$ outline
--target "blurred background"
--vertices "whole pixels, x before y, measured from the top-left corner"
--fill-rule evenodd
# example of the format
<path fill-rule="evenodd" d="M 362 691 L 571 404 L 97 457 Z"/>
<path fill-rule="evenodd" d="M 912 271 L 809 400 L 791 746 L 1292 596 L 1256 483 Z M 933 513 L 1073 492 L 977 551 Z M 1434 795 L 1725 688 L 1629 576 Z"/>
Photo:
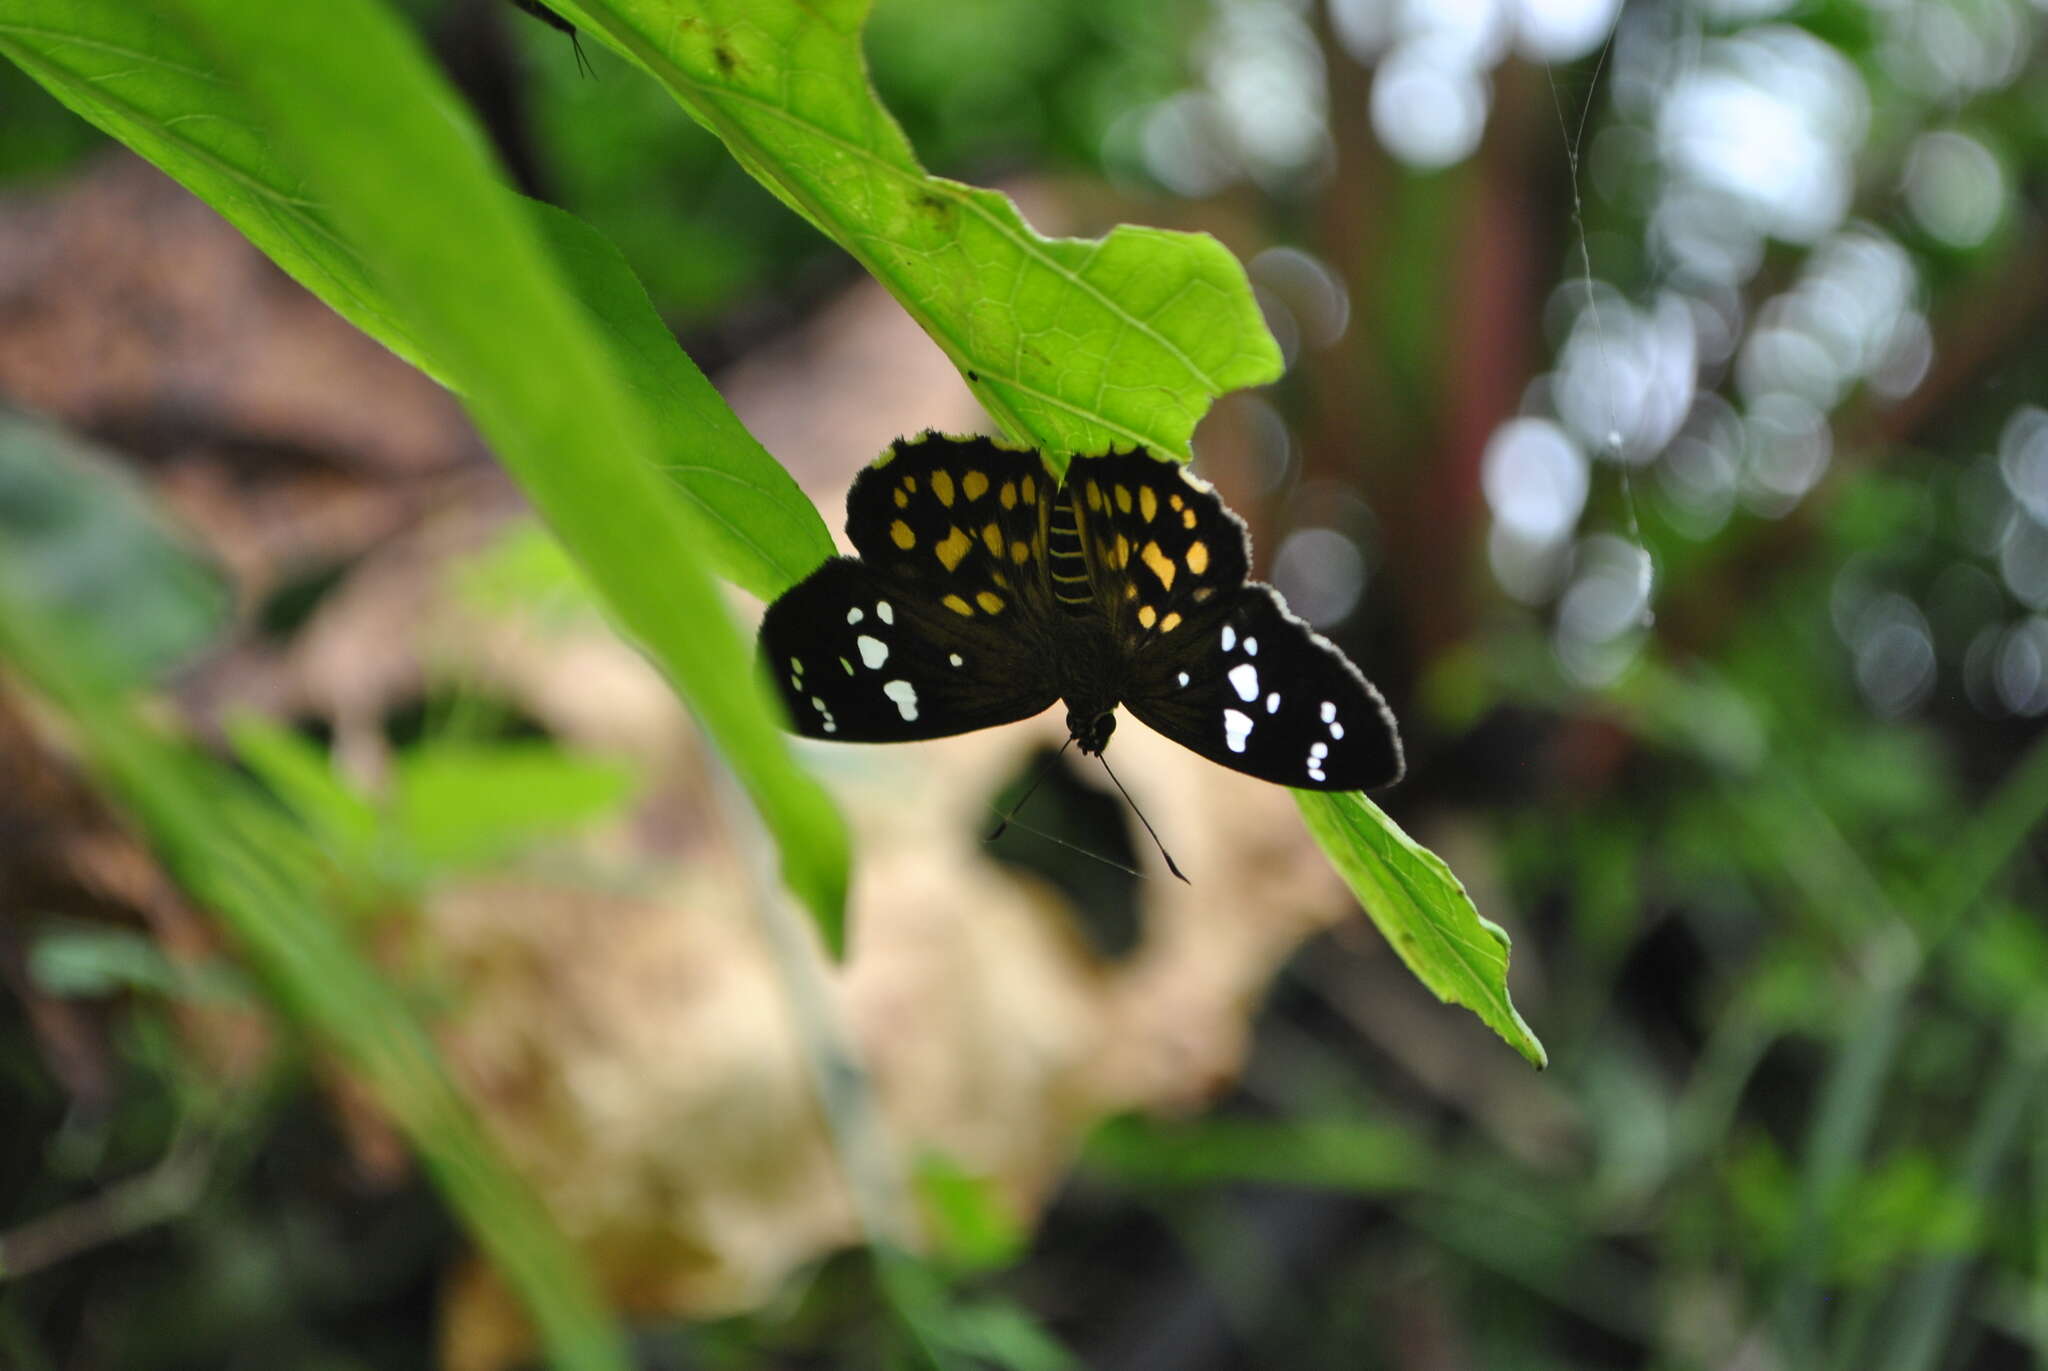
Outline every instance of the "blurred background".
<path fill-rule="evenodd" d="M 810 748 L 861 836 L 852 964 L 829 973 L 776 935 L 757 837 L 660 682 L 614 638 L 449 398 L 304 296 L 207 209 L 60 108 L 14 68 L 0 70 L 0 524 L 15 569 L 65 612 L 116 623 L 164 713 L 275 798 L 349 875 L 345 914 L 630 1323 L 642 1364 L 661 1367 L 1545 1368 L 2048 1369 L 2048 62 L 2048 6 L 2005 0 L 878 0 L 866 43 L 875 83 L 934 172 L 1010 192 L 1041 232 L 1093 235 L 1122 220 L 1213 232 L 1244 260 L 1289 368 L 1274 386 L 1224 398 L 1196 435 L 1197 468 L 1253 526 L 1257 568 L 1382 686 L 1402 724 L 1411 770 L 1382 801 L 1514 936 L 1511 988 L 1552 1061 L 1544 1074 L 1411 981 L 1326 870 L 1285 797 L 1123 729 L 1117 764 L 1194 885 L 1175 884 L 1099 776 L 1062 767 L 1000 844 L 980 837 L 1061 733 L 1054 722 L 899 749 Z M 522 1319 L 370 1099 L 251 986 L 219 931 L 94 792 L 45 709 L 0 671 L 0 1367 L 511 1368 L 534 1356 Z M 489 0 L 408 6 L 523 188 L 580 214 L 620 245 L 686 348 L 837 525 L 851 475 L 900 432 L 987 426 L 957 376 L 894 304 L 623 62 Z M 892 1276 L 858 1242 L 894 1232 L 923 1254 Z"/>

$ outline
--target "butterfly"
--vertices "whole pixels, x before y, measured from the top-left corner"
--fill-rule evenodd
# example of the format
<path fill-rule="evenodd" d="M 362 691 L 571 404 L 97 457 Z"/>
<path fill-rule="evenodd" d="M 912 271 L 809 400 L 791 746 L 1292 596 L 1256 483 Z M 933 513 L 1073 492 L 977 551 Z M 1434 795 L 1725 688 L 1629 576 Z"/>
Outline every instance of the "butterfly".
<path fill-rule="evenodd" d="M 769 606 L 759 632 L 760 652 L 798 734 L 841 741 L 898 742 L 946 736 L 1023 719 L 1065 700 L 1069 735 L 1084 754 L 1100 755 L 1112 737 L 1118 705 L 1162 735 L 1228 768 L 1290 787 L 1340 792 L 1384 786 L 1402 775 L 1403 756 L 1395 724 L 1381 697 L 1339 649 L 1291 615 L 1273 587 L 1249 580 L 1249 534 L 1212 488 L 1173 463 L 1134 449 L 1073 458 L 1062 481 L 1035 451 L 986 438 L 928 434 L 898 441 L 858 476 L 849 492 L 846 529 L 858 557 L 832 557 Z"/>

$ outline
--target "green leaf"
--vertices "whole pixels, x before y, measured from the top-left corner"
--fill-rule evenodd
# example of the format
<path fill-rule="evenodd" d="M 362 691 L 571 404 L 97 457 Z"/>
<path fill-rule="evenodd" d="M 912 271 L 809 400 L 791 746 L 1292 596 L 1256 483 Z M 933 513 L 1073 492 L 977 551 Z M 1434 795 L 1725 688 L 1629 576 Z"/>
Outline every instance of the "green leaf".
<path fill-rule="evenodd" d="M 398 758 L 394 780 L 394 812 L 400 841 L 415 859 L 431 869 L 461 866 L 500 859 L 524 843 L 594 820 L 619 809 L 632 798 L 638 780 L 629 768 L 616 763 L 574 756 L 544 741 L 488 744 L 434 743 L 409 749 Z"/>
<path fill-rule="evenodd" d="M 705 551 L 721 574 L 763 599 L 774 599 L 836 551 L 823 518 L 786 470 L 755 440 L 657 315 L 644 288 L 618 250 L 589 225 L 551 206 L 531 201 L 528 206 L 564 274 L 610 347 L 618 374 L 648 414 L 657 415 L 655 464 L 688 500 L 713 543 Z"/>
<path fill-rule="evenodd" d="M 931 1242 L 948 1261 L 966 1270 L 993 1270 L 1012 1264 L 1020 1255 L 1030 1235 L 1003 1203 L 996 1186 L 989 1178 L 969 1172 L 943 1153 L 931 1152 L 921 1157 L 912 1178 Z"/>
<path fill-rule="evenodd" d="M 702 562 L 707 528 L 659 477 L 655 425 L 630 391 L 588 308 L 565 288 L 533 214 L 494 180 L 481 134 L 396 20 L 369 0 L 255 11 L 232 0 L 181 0 L 148 22 L 182 58 L 178 98 L 192 103 L 168 135 L 160 118 L 148 128 L 147 149 L 156 154 L 195 126 L 229 125 L 234 146 L 253 142 L 263 185 L 296 186 L 285 207 L 263 198 L 263 215 L 297 211 L 349 245 L 382 308 L 403 319 L 404 333 L 453 382 L 498 454 L 587 573 L 612 614 L 679 687 L 760 810 L 782 851 L 785 879 L 810 908 L 831 948 L 842 944 L 847 852 L 844 828 L 821 788 L 793 762 L 745 641 Z M 110 70 L 99 85 L 127 91 L 142 78 Z M 50 16 L 73 8 L 23 0 L 24 6 Z"/>
<path fill-rule="evenodd" d="M 1441 859 L 1412 840 L 1362 793 L 1294 792 L 1312 833 L 1403 962 L 1439 999 L 1467 1007 L 1539 1069 L 1547 1065 L 1547 1054 L 1509 1000 L 1506 982 L 1510 941 L 1504 930 L 1479 915 L 1460 882 Z"/>
<path fill-rule="evenodd" d="M 326 752 L 307 738 L 258 716 L 246 715 L 230 720 L 226 731 L 237 756 L 315 836 L 321 839 L 341 862 L 367 866 L 374 859 L 379 823 L 375 807 L 337 775 Z"/>
<path fill-rule="evenodd" d="M 28 972 L 40 989 L 53 996 L 85 998 L 106 996 L 130 989 L 188 1002 L 247 1005 L 251 998 L 249 986 L 234 968 L 218 960 L 188 966 L 169 960 L 154 941 L 140 933 L 122 928 L 79 925 L 61 926 L 38 936 L 29 949 Z"/>
<path fill-rule="evenodd" d="M 194 654 L 227 621 L 228 592 L 210 565 L 155 512 L 131 475 L 87 445 L 52 427 L 0 410 L 0 544 L 25 590 L 64 615 L 116 679 L 140 685 Z"/>
<path fill-rule="evenodd" d="M 172 11 L 115 0 L 6 0 L 0 7 L 0 55 L 6 55 L 83 118 L 125 142 L 208 203 L 292 276 L 359 328 L 442 383 L 461 391 L 464 379 L 453 359 L 436 355 L 408 301 L 392 295 L 391 284 L 270 135 L 272 121 Z M 663 416 L 650 456 L 700 514 L 702 552 L 721 574 L 764 598 L 779 593 L 832 551 L 828 530 L 791 478 L 751 437 L 667 331 L 623 260 L 595 231 L 555 209 L 526 207 L 613 353 L 620 379 Z M 443 89 L 408 108 L 465 131 L 469 121 Z M 465 193 L 513 202 L 510 192 L 472 177 Z M 366 99 L 388 87 L 387 74 L 376 73 L 363 90 Z M 329 30 L 344 50 L 345 22 L 338 16 Z M 452 225 L 451 249 L 465 242 L 460 222 Z M 321 22 L 318 7 L 307 8 L 308 23 Z M 361 141 L 343 135 L 337 142 L 361 148 Z"/>
<path fill-rule="evenodd" d="M 1192 430 L 1216 395 L 1278 378 L 1282 363 L 1236 258 L 1210 236 L 1122 225 L 1102 239 L 1049 239 L 1032 232 L 1007 196 L 928 175 L 869 83 L 860 42 L 870 0 L 584 0 L 553 6 L 651 74 L 765 186 L 861 262 L 948 354 L 990 414 L 1012 435 L 1045 449 L 1062 466 L 1065 454 L 1135 444 L 1186 460 Z"/>

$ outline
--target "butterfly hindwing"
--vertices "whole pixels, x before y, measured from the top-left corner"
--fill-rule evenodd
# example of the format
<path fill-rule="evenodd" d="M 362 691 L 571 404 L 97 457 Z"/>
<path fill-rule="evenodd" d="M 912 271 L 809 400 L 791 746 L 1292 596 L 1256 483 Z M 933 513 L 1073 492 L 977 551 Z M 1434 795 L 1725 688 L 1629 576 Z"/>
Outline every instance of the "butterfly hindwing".
<path fill-rule="evenodd" d="M 1207 611 L 1137 654 L 1123 703 L 1135 717 L 1170 739 L 1222 765 L 1268 781 L 1300 789 L 1344 791 L 1381 787 L 1401 777 L 1404 763 L 1394 723 L 1378 693 L 1339 650 L 1288 612 L 1270 587 L 1252 582 L 1222 596 Z"/>
<path fill-rule="evenodd" d="M 770 605 L 760 629 L 761 657 L 782 696 L 796 730 L 806 736 L 864 742 L 914 741 L 950 735 L 1030 717 L 1051 705 L 1059 694 L 1046 662 L 1003 625 L 1001 616 L 956 614 L 926 593 L 857 560 L 836 556 Z"/>

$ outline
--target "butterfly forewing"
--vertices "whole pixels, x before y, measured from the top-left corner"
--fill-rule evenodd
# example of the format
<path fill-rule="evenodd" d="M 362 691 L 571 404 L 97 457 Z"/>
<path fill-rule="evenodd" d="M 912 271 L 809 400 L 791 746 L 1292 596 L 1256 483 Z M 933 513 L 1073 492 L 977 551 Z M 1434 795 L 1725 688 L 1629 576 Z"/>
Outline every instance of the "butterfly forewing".
<path fill-rule="evenodd" d="M 900 442 L 857 478 L 848 496 L 847 532 L 862 562 L 889 580 L 915 587 L 964 620 L 997 619 L 1015 632 L 1019 620 L 1044 615 L 1042 503 L 1050 498 L 1054 484 L 1034 451 L 1007 448 L 985 438 L 951 439 L 930 435 Z"/>
<path fill-rule="evenodd" d="M 1046 620 L 1040 508 L 1052 486 L 1036 453 L 1004 448 L 988 440 L 931 437 L 900 442 L 856 479 L 848 498 L 847 533 L 860 558 L 833 558 L 772 605 L 763 620 L 760 639 L 765 662 L 800 733 L 847 741 L 905 741 L 945 736 L 1026 718 L 1050 706 L 1059 695 L 1053 661 L 1032 646 Z"/>
<path fill-rule="evenodd" d="M 1169 644 L 1189 623 L 1209 616 L 1221 596 L 1242 586 L 1248 573 L 1248 536 L 1242 521 L 1225 507 L 1212 488 L 1187 474 L 1178 464 L 1132 453 L 1074 459 L 1067 478 L 1088 555 L 1095 598 L 1120 641 L 1132 654 L 1146 651 L 1151 643 Z"/>
<path fill-rule="evenodd" d="M 1131 713 L 1154 730 L 1220 764 L 1271 782 L 1304 789 L 1338 791 L 1375 788 L 1398 780 L 1404 768 L 1398 735 L 1381 697 L 1339 650 L 1286 611 L 1272 588 L 1252 582 L 1227 594 L 1215 609 L 1149 646 L 1136 657 L 1124 702 Z"/>

